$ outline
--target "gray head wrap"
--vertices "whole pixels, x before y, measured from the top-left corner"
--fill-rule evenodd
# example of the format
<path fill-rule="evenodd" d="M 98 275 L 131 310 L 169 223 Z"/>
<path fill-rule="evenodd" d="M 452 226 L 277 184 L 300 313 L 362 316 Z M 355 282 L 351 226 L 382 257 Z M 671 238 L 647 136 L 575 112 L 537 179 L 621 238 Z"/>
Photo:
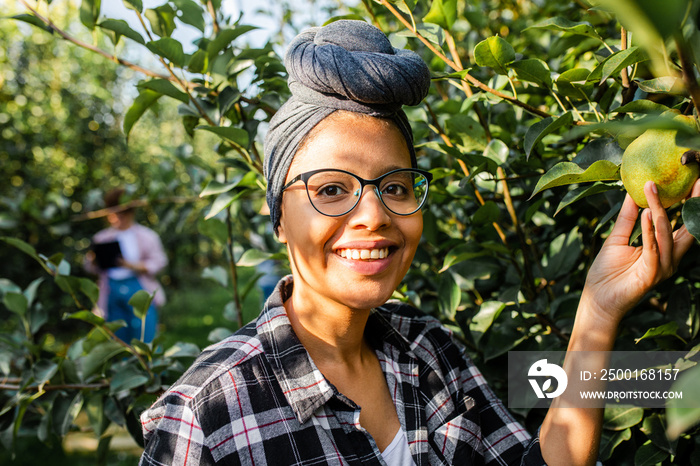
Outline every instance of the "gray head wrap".
<path fill-rule="evenodd" d="M 418 105 L 428 92 L 430 84 L 430 73 L 424 61 L 413 51 L 394 48 L 381 30 L 363 21 L 340 20 L 323 27 L 310 29 L 297 36 L 291 43 L 285 57 L 285 65 L 289 74 L 289 87 L 293 95 L 272 118 L 265 140 L 265 175 L 267 179 L 267 200 L 274 229 L 280 224 L 282 189 L 293 158 L 305 136 L 323 119 L 338 109 L 388 118 L 394 121 L 405 138 L 410 152 L 412 165 L 416 166 L 413 138 L 409 122 L 401 105 Z"/>

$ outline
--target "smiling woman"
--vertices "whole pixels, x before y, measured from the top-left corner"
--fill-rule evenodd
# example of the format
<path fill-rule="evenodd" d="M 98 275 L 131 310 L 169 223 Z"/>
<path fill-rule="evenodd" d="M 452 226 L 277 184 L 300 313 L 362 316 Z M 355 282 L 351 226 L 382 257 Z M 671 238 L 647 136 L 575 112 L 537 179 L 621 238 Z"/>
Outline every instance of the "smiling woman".
<path fill-rule="evenodd" d="M 267 202 L 278 239 L 288 247 L 292 274 L 281 280 L 257 319 L 228 338 L 206 349 L 193 365 L 141 418 L 147 444 L 140 464 L 254 464 L 258 465 L 357 464 L 421 465 L 434 464 L 545 464 L 594 464 L 600 437 L 602 410 L 578 408 L 562 396 L 548 413 L 539 436 L 532 438 L 496 398 L 479 371 L 438 321 L 407 305 L 388 301 L 410 267 L 423 231 L 421 207 L 426 200 L 432 175 L 418 168 L 410 127 L 401 105 L 418 105 L 428 92 L 430 77 L 426 66 L 414 52 L 394 49 L 381 31 L 360 21 L 340 21 L 302 33 L 291 44 L 285 60 L 293 96 L 273 117 L 266 141 Z M 620 318 L 655 284 L 669 276 L 694 239 L 682 228 L 674 236 L 652 183 L 644 190 L 652 208 L 642 216 L 644 248 L 627 246 L 637 215 L 633 201 L 627 199 L 613 233 L 589 272 L 568 349 L 579 351 L 610 350 Z M 568 362 L 564 369 L 571 373 L 580 369 Z M 700 194 L 700 182 L 693 193 Z"/>

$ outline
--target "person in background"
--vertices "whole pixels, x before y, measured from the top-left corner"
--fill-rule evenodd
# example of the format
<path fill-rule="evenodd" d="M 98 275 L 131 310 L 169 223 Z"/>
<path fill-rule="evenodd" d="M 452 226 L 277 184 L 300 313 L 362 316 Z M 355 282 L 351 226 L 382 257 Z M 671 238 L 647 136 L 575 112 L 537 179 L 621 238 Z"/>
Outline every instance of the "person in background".
<path fill-rule="evenodd" d="M 128 325 L 116 331 L 116 335 L 127 343 L 134 339 L 142 339 L 142 321 L 134 315 L 132 306 L 128 304 L 131 297 L 139 290 L 155 293 L 146 317 L 143 333 L 143 342 L 150 343 L 155 336 L 158 318 L 156 309 L 165 303 L 165 293 L 155 276 L 169 263 L 160 238 L 152 229 L 139 224 L 135 220 L 135 209 L 127 207 L 120 208 L 122 198 L 125 193 L 124 188 L 116 188 L 107 192 L 104 197 L 105 207 L 111 210 L 106 217 L 110 226 L 94 235 L 92 244 L 102 244 L 117 241 L 121 252 L 121 257 L 117 259 L 116 266 L 104 269 L 100 268 L 93 253 L 87 254 L 85 265 L 87 270 L 99 276 L 98 282 L 100 291 L 96 313 L 108 321 L 124 320 Z"/>

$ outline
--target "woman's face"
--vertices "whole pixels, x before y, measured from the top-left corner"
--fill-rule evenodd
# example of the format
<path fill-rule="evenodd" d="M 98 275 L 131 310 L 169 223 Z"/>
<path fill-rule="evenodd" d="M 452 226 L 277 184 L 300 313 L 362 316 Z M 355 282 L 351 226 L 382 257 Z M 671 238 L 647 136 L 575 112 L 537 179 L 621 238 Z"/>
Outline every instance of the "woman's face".
<path fill-rule="evenodd" d="M 282 213 L 278 232 L 280 240 L 287 244 L 294 278 L 294 293 L 310 303 L 329 299 L 355 309 L 369 309 L 383 304 L 392 294 L 408 270 L 421 236 L 423 223 L 421 211 L 409 216 L 397 216 L 386 209 L 371 186 L 366 186 L 357 206 L 349 213 L 340 217 L 328 217 L 317 212 L 308 200 L 303 181 L 298 181 L 284 191 L 282 203 Z M 396 126 L 383 120 L 344 112 L 336 112 L 318 125 L 305 145 L 298 151 L 288 173 L 287 182 L 301 173 L 322 168 L 333 168 L 345 170 L 366 179 L 373 179 L 394 169 L 411 167 L 409 152 L 404 138 Z"/>

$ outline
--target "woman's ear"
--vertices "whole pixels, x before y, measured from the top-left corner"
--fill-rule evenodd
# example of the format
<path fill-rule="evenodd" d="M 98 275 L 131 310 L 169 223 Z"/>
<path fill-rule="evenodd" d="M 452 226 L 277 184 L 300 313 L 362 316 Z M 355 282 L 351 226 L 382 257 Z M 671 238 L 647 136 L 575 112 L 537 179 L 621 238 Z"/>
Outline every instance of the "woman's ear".
<path fill-rule="evenodd" d="M 287 240 L 283 225 L 281 219 L 279 225 L 275 228 L 275 232 L 279 241 L 284 244 L 286 244 Z"/>

